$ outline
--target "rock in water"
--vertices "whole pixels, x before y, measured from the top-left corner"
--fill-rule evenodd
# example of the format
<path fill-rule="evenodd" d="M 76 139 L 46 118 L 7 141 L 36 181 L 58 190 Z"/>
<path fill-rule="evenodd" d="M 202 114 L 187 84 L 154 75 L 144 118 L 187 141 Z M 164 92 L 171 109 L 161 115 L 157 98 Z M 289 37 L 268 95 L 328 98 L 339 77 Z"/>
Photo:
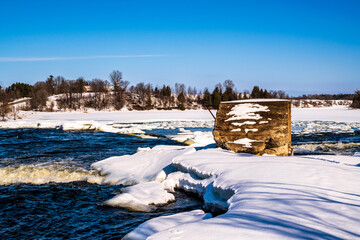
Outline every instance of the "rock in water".
<path fill-rule="evenodd" d="M 217 112 L 214 130 L 213 133 L 215 141 L 218 147 L 224 148 L 236 152 L 242 152 L 260 155 L 267 154 L 281 156 L 287 156 L 292 155 L 291 140 L 291 102 L 287 100 L 277 99 L 251 99 L 247 100 L 230 101 L 221 103 Z"/>

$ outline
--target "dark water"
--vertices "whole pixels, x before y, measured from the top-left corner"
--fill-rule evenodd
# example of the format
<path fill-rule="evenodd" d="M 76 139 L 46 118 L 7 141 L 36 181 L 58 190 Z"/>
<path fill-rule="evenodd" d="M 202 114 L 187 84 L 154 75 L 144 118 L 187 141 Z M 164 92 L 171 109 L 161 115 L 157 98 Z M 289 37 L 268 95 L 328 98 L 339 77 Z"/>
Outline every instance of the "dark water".
<path fill-rule="evenodd" d="M 151 147 L 161 144 L 165 145 L 180 144 L 166 139 L 143 139 L 135 137 L 101 132 L 66 132 L 59 130 L 25 129 L 8 130 L 0 129 L 0 180 L 18 179 L 16 183 L 0 183 L 0 239 L 119 239 L 143 222 L 153 217 L 202 208 L 203 202 L 195 196 L 182 192 L 175 193 L 176 202 L 159 208 L 155 213 L 140 213 L 130 212 L 125 209 L 104 206 L 102 203 L 117 194 L 123 186 L 115 186 L 94 184 L 86 181 L 70 181 L 64 176 L 63 183 L 61 178 L 56 182 L 49 181 L 42 184 L 31 184 L 31 174 L 42 174 L 45 180 L 62 171 L 69 173 L 93 174 L 90 170 L 90 164 L 108 157 L 135 153 L 138 147 Z M 28 177 L 21 182 L 24 174 Z M 23 170 L 23 166 L 32 166 Z M 50 171 L 43 173 L 44 168 Z"/>
<path fill-rule="evenodd" d="M 321 154 L 338 155 L 352 155 L 357 152 L 360 152 L 360 132 L 359 130 L 349 133 L 335 132 L 331 132 L 304 134 L 292 134 L 292 145 L 295 149 L 295 155 Z"/>

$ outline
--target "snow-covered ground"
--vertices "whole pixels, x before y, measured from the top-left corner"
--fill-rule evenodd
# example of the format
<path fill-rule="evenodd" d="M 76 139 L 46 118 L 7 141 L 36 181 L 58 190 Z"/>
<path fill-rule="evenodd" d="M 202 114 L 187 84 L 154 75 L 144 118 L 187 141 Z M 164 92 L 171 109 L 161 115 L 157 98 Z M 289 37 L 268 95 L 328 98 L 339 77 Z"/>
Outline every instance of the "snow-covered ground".
<path fill-rule="evenodd" d="M 316 239 L 360 239 L 360 162 L 360 153 L 351 156 L 309 155 L 289 157 L 257 156 L 246 154 L 239 154 L 216 148 L 196 148 L 192 146 L 157 146 L 152 149 L 140 149 L 136 154 L 109 158 L 91 165 L 102 174 L 102 182 L 110 184 L 134 184 L 104 203 L 113 206 L 119 206 L 138 211 L 153 211 L 159 205 L 174 201 L 173 191 L 178 188 L 199 194 L 204 200 L 207 209 L 221 209 L 226 213 L 213 217 L 200 210 L 152 219 L 128 234 L 124 239 Z M 0 123 L 1 128 L 34 127 L 60 127 L 66 130 L 88 129 L 114 132 L 143 134 L 154 129 L 176 130 L 170 139 L 189 140 L 204 146 L 212 142 L 211 130 L 204 132 L 195 128 L 211 128 L 214 121 L 208 111 L 158 111 L 138 112 L 129 112 L 51 113 L 22 113 L 24 119 Z M 360 110 L 352 110 L 344 107 L 293 109 L 292 117 L 295 134 L 310 134 L 316 132 L 338 132 L 351 133 L 360 129 Z"/>
<path fill-rule="evenodd" d="M 349 122 L 360 122 L 360 109 L 351 109 L 345 106 L 334 106 L 336 107 L 322 108 L 292 108 L 292 121 L 313 121 L 317 120 L 322 121 Z"/>
<path fill-rule="evenodd" d="M 72 121 L 87 121 L 110 122 L 132 123 L 135 122 L 146 122 L 184 120 L 192 121 L 199 120 L 213 120 L 213 118 L 207 110 L 189 110 L 185 111 L 173 110 L 169 111 L 161 110 L 151 110 L 149 111 L 94 111 L 83 113 L 85 112 L 46 112 L 24 111 L 20 111 L 19 115 L 22 119 L 15 120 L 11 119 L 6 122 L 1 122 L 0 127 L 32 126 L 39 123 L 44 124 L 48 123 L 49 126 L 53 126 L 60 125 L 65 122 Z M 358 122 L 360 118 L 360 109 L 350 109 L 345 106 L 335 106 L 337 107 L 321 108 L 292 108 L 292 120 L 312 121 L 316 120 L 325 121 L 348 122 Z M 216 111 L 212 110 L 213 114 L 215 115 Z"/>
<path fill-rule="evenodd" d="M 123 165 L 131 165 L 132 173 L 130 174 L 134 182 L 149 182 L 126 188 L 123 193 L 109 200 L 106 204 L 125 207 L 137 211 L 150 211 L 156 209 L 156 205 L 174 201 L 171 192 L 178 188 L 197 193 L 202 197 L 208 209 L 224 209 L 225 213 L 212 218 L 204 216 L 204 212 L 188 212 L 185 216 L 181 214 L 168 217 L 172 224 L 162 225 L 164 218 L 153 219 L 148 223 L 141 225 L 124 239 L 194 239 L 354 239 L 360 237 L 360 189 L 357 183 L 360 179 L 360 156 L 312 156 L 292 157 L 258 156 L 234 153 L 223 149 L 211 148 L 197 151 L 192 147 L 157 146 L 153 149 L 142 150 L 134 155 L 108 159 L 93 165 L 116 183 L 128 182 L 122 175 L 128 171 Z M 173 167 L 161 184 L 153 177 L 164 173 L 164 166 L 169 167 L 169 161 Z M 154 174 L 142 174 L 147 172 L 149 164 Z"/>

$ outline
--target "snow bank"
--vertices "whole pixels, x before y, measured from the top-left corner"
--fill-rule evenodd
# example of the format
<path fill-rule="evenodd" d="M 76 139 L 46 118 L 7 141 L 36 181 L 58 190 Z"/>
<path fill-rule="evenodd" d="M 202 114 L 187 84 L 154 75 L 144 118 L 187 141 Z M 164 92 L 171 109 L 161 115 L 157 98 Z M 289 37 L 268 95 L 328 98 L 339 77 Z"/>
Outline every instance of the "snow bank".
<path fill-rule="evenodd" d="M 137 211 L 150 212 L 156 210 L 156 205 L 166 204 L 175 200 L 174 195 L 164 190 L 162 185 L 160 182 L 156 182 L 152 181 L 153 182 L 142 183 L 129 187 L 122 189 L 122 193 L 109 200 L 107 200 L 104 204 L 116 207 L 121 207 L 126 208 L 132 211 Z"/>
<path fill-rule="evenodd" d="M 211 214 L 205 213 L 201 210 L 193 210 L 193 211 L 175 214 L 170 216 L 164 216 L 149 220 L 139 226 L 133 231 L 126 235 L 123 239 L 125 240 L 129 239 L 136 240 L 140 240 L 145 239 L 151 235 L 155 234 L 155 233 L 170 229 L 175 226 L 178 226 L 182 224 L 194 222 L 209 218 L 211 217 Z"/>
<path fill-rule="evenodd" d="M 149 181 L 161 181 L 165 179 L 167 174 L 174 170 L 171 165 L 172 159 L 177 156 L 190 153 L 195 151 L 194 147 L 174 146 L 157 146 L 151 149 L 149 148 L 139 148 L 137 153 L 133 155 L 126 155 L 118 157 L 112 157 L 95 163 L 90 165 L 105 176 L 104 182 L 110 184 L 120 184 L 131 185 L 142 182 Z"/>
<path fill-rule="evenodd" d="M 46 112 L 24 111 L 20 111 L 20 116 L 27 121 L 33 121 L 37 122 L 46 121 L 59 121 L 63 122 L 72 121 L 94 121 L 105 122 L 114 121 L 126 123 L 139 122 L 166 121 L 193 120 L 212 120 L 213 118 L 207 110 L 189 110 L 185 111 L 173 110 L 150 110 L 148 111 L 100 111 L 78 112 L 75 111 L 71 112 Z"/>
<path fill-rule="evenodd" d="M 149 239 L 233 239 L 237 237 L 243 239 L 352 239 L 360 237 L 360 189 L 357 184 L 360 180 L 359 157 L 341 156 L 316 156 L 294 157 L 257 156 L 245 154 L 238 154 L 220 149 L 207 149 L 175 157 L 172 164 L 182 171 L 170 174 L 163 183 L 163 187 L 170 190 L 174 187 L 195 190 L 200 189 L 199 194 L 203 196 L 206 204 L 212 206 L 221 206 L 224 202 L 228 207 L 226 213 L 213 218 L 200 220 L 175 226 L 155 233 L 151 232 Z M 146 227 L 141 226 L 136 231 L 146 231 Z"/>

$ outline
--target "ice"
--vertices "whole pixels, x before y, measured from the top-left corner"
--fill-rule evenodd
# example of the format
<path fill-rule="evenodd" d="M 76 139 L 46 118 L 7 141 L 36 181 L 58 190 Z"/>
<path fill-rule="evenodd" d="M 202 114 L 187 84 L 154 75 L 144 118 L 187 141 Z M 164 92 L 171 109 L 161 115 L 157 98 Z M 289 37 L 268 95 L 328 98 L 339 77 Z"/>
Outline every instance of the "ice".
<path fill-rule="evenodd" d="M 150 236 L 156 234 L 154 233 L 160 232 L 166 230 L 171 230 L 172 227 L 178 226 L 182 224 L 188 223 L 195 222 L 209 218 L 211 218 L 211 213 L 205 213 L 201 210 L 193 210 L 193 211 L 175 214 L 170 216 L 164 216 L 149 220 L 144 223 L 140 225 L 133 231 L 126 235 L 123 239 L 125 240 L 129 239 L 136 240 L 140 240 L 145 239 Z"/>
<path fill-rule="evenodd" d="M 126 208 L 132 211 L 136 211 L 149 212 L 156 210 L 156 205 L 166 204 L 175 200 L 174 195 L 164 190 L 162 184 L 159 182 L 151 181 L 153 182 L 141 183 L 134 186 L 127 187 L 122 189 L 123 193 L 120 194 L 111 199 L 106 201 L 105 204 L 116 207 L 121 207 Z"/>
<path fill-rule="evenodd" d="M 66 122 L 62 124 L 62 129 L 65 131 L 84 130 L 95 130 L 99 127 L 95 122 L 91 121 L 73 121 L 69 122 Z"/>
<path fill-rule="evenodd" d="M 195 151 L 194 147 L 174 146 L 157 146 L 153 148 L 139 149 L 138 152 L 133 155 L 126 155 L 118 157 L 112 157 L 95 163 L 90 166 L 101 172 L 105 177 L 104 182 L 110 184 L 123 184 L 130 185 L 147 181 L 163 181 L 166 177 L 166 173 L 173 171 L 171 164 L 172 159 L 177 156 L 190 153 Z"/>
<path fill-rule="evenodd" d="M 195 147 L 198 146 L 205 146 L 210 144 L 214 144 L 215 142 L 211 131 L 195 131 L 193 132 L 181 133 L 176 135 L 172 135 L 168 136 L 170 138 L 169 139 L 180 142 L 185 143 L 189 143 L 189 145 L 191 145 Z"/>
<path fill-rule="evenodd" d="M 182 189 L 187 191 L 188 192 L 196 193 L 200 196 L 204 195 L 206 191 L 206 187 L 213 181 L 213 178 L 211 177 L 204 179 L 199 178 L 192 174 L 182 172 L 178 171 L 170 174 L 167 177 L 162 183 L 163 185 L 163 189 L 164 189 L 170 192 L 174 192 L 176 188 L 177 189 Z"/>

